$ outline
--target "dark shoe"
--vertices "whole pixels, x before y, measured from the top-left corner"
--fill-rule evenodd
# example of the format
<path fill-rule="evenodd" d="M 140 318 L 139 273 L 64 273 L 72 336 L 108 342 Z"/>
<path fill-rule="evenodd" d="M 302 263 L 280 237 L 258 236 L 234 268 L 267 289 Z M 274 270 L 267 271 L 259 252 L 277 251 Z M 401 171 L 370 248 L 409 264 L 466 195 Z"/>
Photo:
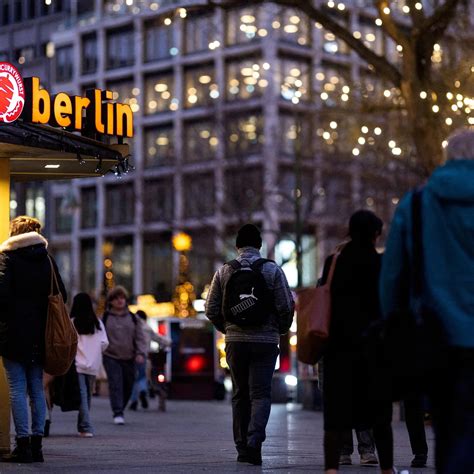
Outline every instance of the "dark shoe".
<path fill-rule="evenodd" d="M 339 460 L 339 465 L 352 465 L 352 460 L 350 455 L 341 454 Z"/>
<path fill-rule="evenodd" d="M 50 433 L 50 428 L 51 422 L 50 420 L 46 420 L 45 422 L 44 431 L 44 437 L 49 437 Z"/>
<path fill-rule="evenodd" d="M 16 446 L 12 453 L 3 457 L 2 458 L 2 462 L 23 463 L 32 463 L 33 461 L 32 453 L 30 443 L 30 437 L 24 437 L 22 438 L 16 438 Z"/>
<path fill-rule="evenodd" d="M 237 458 L 237 462 L 249 463 L 250 462 L 249 458 L 247 454 L 238 454 Z"/>
<path fill-rule="evenodd" d="M 366 466 L 374 466 L 378 465 L 378 461 L 377 456 L 373 453 L 368 452 L 370 453 L 365 453 L 360 455 L 360 464 Z"/>
<path fill-rule="evenodd" d="M 136 401 L 132 402 L 131 402 L 129 406 L 129 409 L 133 411 L 136 411 L 138 406 L 138 402 Z"/>
<path fill-rule="evenodd" d="M 261 447 L 259 448 L 250 447 L 250 445 L 247 449 L 247 456 L 248 460 L 245 462 L 247 462 L 254 465 L 262 465 L 262 462 Z"/>
<path fill-rule="evenodd" d="M 33 462 L 44 462 L 44 459 L 42 449 L 42 437 L 40 436 L 32 436 L 31 439 L 31 446 L 32 456 Z"/>
<path fill-rule="evenodd" d="M 416 455 L 415 455 L 411 463 L 411 467 L 420 468 L 426 467 L 427 461 L 427 455 L 423 454 L 418 454 Z"/>
<path fill-rule="evenodd" d="M 143 409 L 148 409 L 148 402 L 147 398 L 146 393 L 145 391 L 141 391 L 139 395 L 140 401 Z"/>

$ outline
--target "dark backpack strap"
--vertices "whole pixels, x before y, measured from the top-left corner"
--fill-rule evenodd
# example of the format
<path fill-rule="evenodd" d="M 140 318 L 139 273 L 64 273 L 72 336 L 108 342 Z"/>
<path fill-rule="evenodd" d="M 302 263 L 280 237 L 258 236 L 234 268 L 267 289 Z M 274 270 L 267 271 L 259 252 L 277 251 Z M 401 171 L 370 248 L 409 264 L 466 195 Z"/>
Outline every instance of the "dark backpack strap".
<path fill-rule="evenodd" d="M 105 330 L 106 328 L 106 323 L 109 315 L 108 311 L 105 311 L 102 317 L 102 323 L 103 323 Z"/>
<path fill-rule="evenodd" d="M 421 213 L 423 188 L 422 187 L 416 189 L 413 194 L 412 201 L 412 228 L 413 250 L 413 262 L 412 266 L 413 288 L 413 293 L 415 297 L 421 296 L 423 289 L 423 254 L 422 231 L 422 211 Z"/>
<path fill-rule="evenodd" d="M 262 268 L 265 263 L 270 262 L 275 263 L 274 261 L 269 259 L 263 258 L 259 258 L 250 265 L 251 269 L 255 271 L 261 271 Z"/>
<path fill-rule="evenodd" d="M 238 260 L 234 259 L 226 263 L 226 265 L 230 265 L 234 271 L 240 269 L 242 266 L 240 262 Z"/>

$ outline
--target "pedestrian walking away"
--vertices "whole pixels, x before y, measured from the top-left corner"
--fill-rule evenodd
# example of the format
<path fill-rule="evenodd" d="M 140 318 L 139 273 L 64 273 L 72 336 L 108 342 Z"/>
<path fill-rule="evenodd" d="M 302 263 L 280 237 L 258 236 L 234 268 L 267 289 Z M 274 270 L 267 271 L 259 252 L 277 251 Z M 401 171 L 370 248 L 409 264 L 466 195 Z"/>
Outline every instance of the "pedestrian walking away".
<path fill-rule="evenodd" d="M 340 246 L 331 285 L 331 319 L 328 343 L 323 357 L 324 375 L 323 397 L 324 413 L 324 440 L 325 466 L 327 474 L 337 472 L 344 440 L 344 434 L 353 429 L 361 431 L 372 429 L 382 471 L 388 474 L 393 472 L 393 440 L 391 426 L 391 400 L 386 400 L 381 394 L 379 398 L 373 388 L 375 384 L 364 336 L 370 324 L 380 318 L 378 292 L 378 286 L 381 257 L 375 249 L 376 240 L 381 234 L 383 223 L 373 212 L 361 210 L 352 215 L 349 222 L 349 242 Z M 325 262 L 321 284 L 326 284 L 335 255 L 330 255 Z"/>
<path fill-rule="evenodd" d="M 43 366 L 45 358 L 45 334 L 48 306 L 48 299 L 51 289 L 52 268 L 56 273 L 59 289 L 65 302 L 67 295 L 56 264 L 51 257 L 52 267 L 47 253 L 48 242 L 41 234 L 41 225 L 38 220 L 27 216 L 19 216 L 12 220 L 10 226 L 10 236 L 0 247 L 0 344 L 0 350 L 9 385 L 11 407 L 16 435 L 16 446 L 11 455 L 3 457 L 3 461 L 26 463 L 35 462 L 43 462 L 42 441 L 44 433 L 46 406 L 43 388 Z M 31 417 L 31 432 L 29 426 L 27 395 L 30 399 Z"/>
<path fill-rule="evenodd" d="M 109 341 L 109 345 L 104 353 L 103 362 L 107 375 L 109 386 L 109 396 L 115 424 L 121 425 L 125 424 L 124 410 L 130 398 L 135 378 L 135 363 L 143 363 L 148 350 L 143 329 L 136 316 L 129 311 L 127 301 L 128 295 L 124 287 L 118 286 L 109 292 L 107 299 L 107 308 L 102 319 Z"/>
<path fill-rule="evenodd" d="M 278 346 L 281 334 L 287 333 L 293 320 L 294 302 L 284 273 L 273 261 L 261 258 L 260 251 L 262 240 L 259 229 L 251 224 L 246 224 L 239 230 L 236 238 L 237 258 L 223 265 L 214 275 L 206 302 L 206 315 L 220 332 L 225 333 L 226 347 L 226 356 L 233 384 L 232 404 L 234 441 L 238 455 L 237 461 L 259 465 L 263 463 L 261 449 L 266 436 L 265 430 L 270 415 L 271 405 L 271 384 L 276 361 L 279 351 Z"/>
<path fill-rule="evenodd" d="M 412 314 L 425 329 L 426 340 L 432 342 L 423 346 L 425 351 L 440 356 L 437 363 L 441 370 L 434 367 L 425 387 L 430 399 L 436 442 L 435 456 L 437 473 L 442 474 L 462 474 L 474 472 L 474 316 L 474 133 L 473 129 L 462 129 L 447 139 L 446 154 L 447 162 L 436 169 L 422 189 L 408 193 L 401 201 L 394 216 L 383 261 L 380 286 L 381 304 L 384 317 L 389 318 L 397 315 Z M 407 282 L 407 275 L 411 275 L 419 267 L 416 277 Z M 418 229 L 418 239 L 413 239 L 414 232 Z"/>
<path fill-rule="evenodd" d="M 371 430 L 355 430 L 358 443 L 358 450 L 360 458 L 360 464 L 369 466 L 372 465 L 378 465 L 378 460 L 375 451 L 375 444 Z M 341 465 L 352 465 L 352 459 L 351 457 L 354 451 L 353 437 L 352 430 L 348 430 L 343 433 L 341 453 L 339 463 Z"/>
<path fill-rule="evenodd" d="M 94 436 L 94 431 L 90 417 L 91 398 L 96 376 L 97 376 L 100 370 L 102 361 L 102 354 L 108 346 L 108 338 L 103 323 L 97 317 L 94 311 L 91 298 L 87 293 L 79 293 L 74 297 L 70 315 L 73 319 L 74 325 L 78 333 L 78 347 L 75 361 L 81 399 L 77 423 L 77 429 L 79 437 L 89 438 Z"/>

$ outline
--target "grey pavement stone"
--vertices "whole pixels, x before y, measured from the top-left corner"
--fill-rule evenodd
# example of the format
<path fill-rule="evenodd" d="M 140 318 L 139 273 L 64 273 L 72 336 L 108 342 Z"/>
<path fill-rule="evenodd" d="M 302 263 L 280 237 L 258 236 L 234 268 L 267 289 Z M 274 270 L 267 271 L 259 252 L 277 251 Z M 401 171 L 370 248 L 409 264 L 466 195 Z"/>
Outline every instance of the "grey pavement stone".
<path fill-rule="evenodd" d="M 263 452 L 263 467 L 257 467 L 236 462 L 236 453 L 232 442 L 231 409 L 229 401 L 219 402 L 168 401 L 168 411 L 164 413 L 157 411 L 157 402 L 152 400 L 149 411 L 126 412 L 126 425 L 114 426 L 107 398 L 93 398 L 92 419 L 97 435 L 90 439 L 78 438 L 75 430 L 77 412 L 62 413 L 55 408 L 50 438 L 45 439 L 44 448 L 46 462 L 42 464 L 22 465 L 0 464 L 0 474 L 14 472 L 82 473 L 184 473 L 188 474 L 205 472 L 222 473 L 320 473 L 324 472 L 322 441 L 322 413 L 303 411 L 299 405 L 273 405 Z M 394 422 L 396 464 L 399 469 L 408 467 L 412 457 L 408 437 L 404 423 Z M 341 468 L 341 472 L 349 474 L 378 472 L 377 468 L 355 465 Z M 426 428 L 430 447 L 430 458 L 429 465 L 433 467 L 433 436 L 430 428 Z M 410 473 L 435 473 L 432 468 L 411 470 Z M 358 464 L 358 456 L 354 454 L 353 462 Z"/>

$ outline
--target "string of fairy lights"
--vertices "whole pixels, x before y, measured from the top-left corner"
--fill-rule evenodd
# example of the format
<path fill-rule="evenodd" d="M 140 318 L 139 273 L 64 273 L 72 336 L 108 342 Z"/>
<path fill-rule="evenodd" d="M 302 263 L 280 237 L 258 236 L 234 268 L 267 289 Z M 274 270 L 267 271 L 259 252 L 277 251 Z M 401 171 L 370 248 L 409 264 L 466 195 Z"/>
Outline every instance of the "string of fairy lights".
<path fill-rule="evenodd" d="M 275 81 L 280 98 L 295 105 L 311 102 L 325 111 L 368 109 L 367 104 L 377 105 L 374 109 L 386 110 L 390 106 L 402 113 L 405 105 L 403 95 L 399 89 L 384 82 L 366 65 L 360 63 L 354 80 L 354 55 L 343 41 L 316 22 L 311 21 L 296 9 L 282 8 L 269 25 L 262 20 L 262 4 L 226 11 L 228 25 L 224 40 L 216 31 L 215 37 L 209 39 L 208 50 L 213 51 L 236 41 L 250 41 L 275 34 L 302 46 L 310 46 L 312 42 L 322 45 L 324 65 L 316 64 L 305 58 L 278 58 L 277 64 L 270 64 L 259 59 L 240 59 L 226 64 L 226 91 L 220 91 L 212 69 L 199 71 L 194 77 L 185 79 L 184 104 L 179 104 L 171 75 L 145 79 L 145 115 L 167 110 L 176 111 L 181 107 L 188 108 L 210 104 L 223 96 L 228 101 L 262 96 L 271 81 Z M 319 6 L 334 19 L 347 28 L 354 12 L 360 16 L 352 36 L 399 68 L 403 62 L 404 45 L 394 42 L 384 29 L 385 23 L 392 22 L 407 29 L 411 24 L 412 9 L 425 16 L 432 14 L 434 6 L 427 0 L 416 2 L 411 8 L 405 0 L 385 1 L 379 11 L 375 9 L 373 0 L 343 1 L 328 0 Z M 473 58 L 466 55 L 464 70 L 457 71 L 452 69 L 453 59 L 449 45 L 440 41 L 433 45 L 430 68 L 439 83 L 419 92 L 420 100 L 429 104 L 432 113 L 448 131 L 463 125 L 474 126 L 474 96 L 467 86 L 473 81 L 474 65 L 467 64 Z M 344 133 L 345 142 L 337 145 L 341 135 L 338 130 L 348 125 L 344 114 L 315 129 L 327 147 L 342 146 L 355 157 L 364 156 L 366 148 L 373 146 L 385 147 L 394 159 L 413 155 L 413 146 L 408 139 L 400 139 L 400 134 L 386 126 L 352 121 L 352 134 Z M 129 12 L 137 14 L 147 10 L 159 13 L 161 3 L 152 1 L 122 0 L 107 0 L 104 8 L 109 15 Z M 178 7 L 161 19 L 163 27 L 172 28 L 176 22 L 193 21 L 186 8 Z M 138 96 L 140 91 L 134 87 L 130 101 L 134 111 L 139 113 Z M 211 148 L 217 146 L 217 139 L 211 130 L 202 130 L 202 136 L 212 140 Z M 451 34 L 448 41 L 461 45 L 462 35 L 458 34 L 455 39 Z M 162 136 L 151 148 L 159 150 L 160 144 L 169 143 Z M 175 45 L 171 45 L 170 54 L 174 56 L 182 53 Z M 297 136 L 292 129 L 287 131 L 289 140 L 297 140 Z M 339 58 L 349 57 L 350 61 L 341 64 Z M 243 123 L 243 132 L 251 126 Z M 455 77 L 458 72 L 466 77 Z M 229 140 L 235 139 L 236 133 Z M 459 47 L 456 54 L 463 49 Z"/>

